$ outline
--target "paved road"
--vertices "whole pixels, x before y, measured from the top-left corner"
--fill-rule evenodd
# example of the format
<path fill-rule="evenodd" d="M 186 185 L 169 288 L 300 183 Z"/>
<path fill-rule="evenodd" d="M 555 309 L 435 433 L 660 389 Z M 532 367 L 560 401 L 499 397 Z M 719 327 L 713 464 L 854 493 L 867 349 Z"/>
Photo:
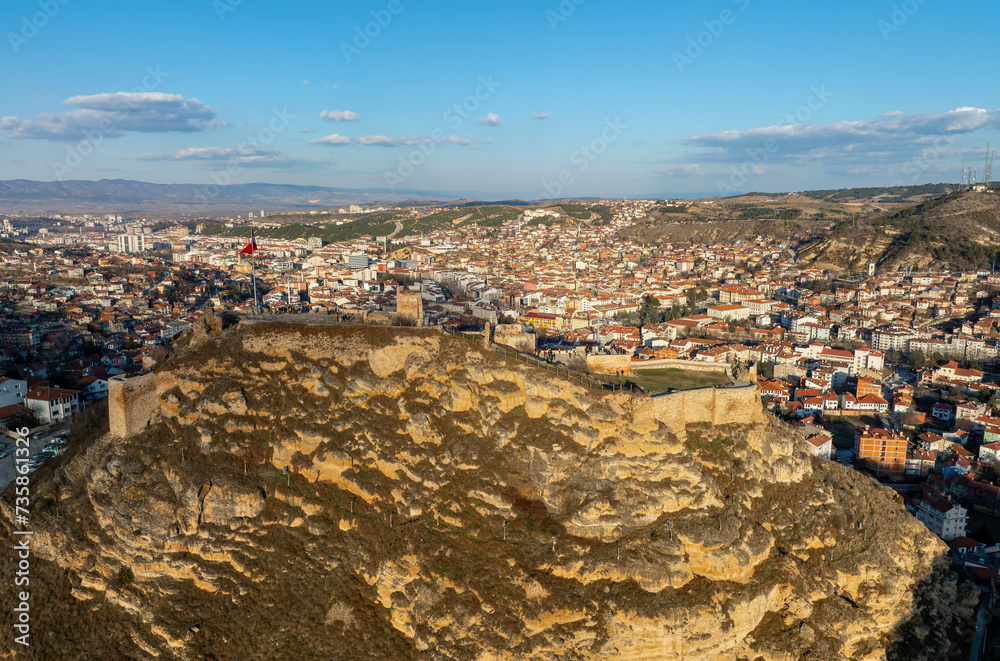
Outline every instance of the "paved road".
<path fill-rule="evenodd" d="M 400 221 L 396 220 L 398 221 L 394 221 L 396 227 L 392 234 L 390 234 L 387 238 L 391 239 L 395 237 L 398 233 L 402 231 L 404 225 Z"/>

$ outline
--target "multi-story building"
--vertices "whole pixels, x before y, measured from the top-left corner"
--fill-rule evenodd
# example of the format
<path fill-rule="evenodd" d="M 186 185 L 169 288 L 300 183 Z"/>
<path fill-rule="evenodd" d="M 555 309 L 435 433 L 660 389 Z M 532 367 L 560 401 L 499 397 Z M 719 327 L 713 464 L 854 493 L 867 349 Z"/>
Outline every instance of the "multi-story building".
<path fill-rule="evenodd" d="M 36 347 L 40 345 L 41 341 L 41 334 L 37 331 L 26 329 L 12 329 L 0 332 L 0 340 L 6 343 L 10 343 L 22 347 Z"/>
<path fill-rule="evenodd" d="M 916 509 L 916 517 L 930 530 L 946 541 L 965 535 L 967 522 L 967 510 L 961 506 L 936 493 L 930 493 L 923 496 Z"/>
<path fill-rule="evenodd" d="M 905 473 L 907 451 L 909 444 L 905 437 L 889 430 L 866 427 L 856 429 L 855 436 L 854 450 L 856 461 L 869 463 L 874 469 L 878 476 L 897 480 L 902 479 Z"/>
<path fill-rule="evenodd" d="M 370 260 L 367 254 L 353 254 L 348 257 L 348 267 L 353 270 L 369 268 Z"/>
<path fill-rule="evenodd" d="M 910 329 L 896 329 L 881 329 L 873 331 L 872 336 L 872 345 L 875 350 L 883 352 L 893 350 L 905 353 L 909 351 L 909 341 L 917 335 Z"/>
<path fill-rule="evenodd" d="M 57 422 L 70 417 L 80 412 L 79 400 L 77 391 L 50 387 L 37 387 L 25 394 L 24 405 L 34 412 L 39 421 L 47 423 Z"/>
<path fill-rule="evenodd" d="M 743 320 L 749 317 L 750 313 L 750 309 L 738 304 L 727 304 L 708 308 L 707 312 L 709 316 L 722 320 Z"/>
<path fill-rule="evenodd" d="M 869 378 L 861 377 L 857 379 L 855 395 L 859 400 L 867 395 L 873 395 L 881 397 L 882 391 L 882 384 Z"/>
<path fill-rule="evenodd" d="M 140 253 L 146 251 L 146 237 L 142 234 L 124 234 L 117 237 L 119 252 L 130 254 Z"/>
<path fill-rule="evenodd" d="M 806 440 L 807 446 L 807 450 L 814 456 L 825 459 L 831 459 L 833 452 L 832 436 L 828 434 L 814 434 Z"/>
<path fill-rule="evenodd" d="M 1000 465 L 1000 443 L 990 443 L 979 446 L 979 459 L 983 462 L 996 464 Z"/>
<path fill-rule="evenodd" d="M 27 382 L 22 380 L 8 379 L 0 379 L 0 408 L 8 406 L 15 406 L 22 405 L 24 397 L 27 392 Z"/>

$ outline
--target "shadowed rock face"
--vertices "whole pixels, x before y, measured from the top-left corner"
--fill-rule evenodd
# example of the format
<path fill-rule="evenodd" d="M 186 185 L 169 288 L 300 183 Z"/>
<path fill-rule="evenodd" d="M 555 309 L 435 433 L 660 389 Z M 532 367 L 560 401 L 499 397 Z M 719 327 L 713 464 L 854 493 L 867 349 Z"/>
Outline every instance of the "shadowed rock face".
<path fill-rule="evenodd" d="M 438 659 L 876 659 L 900 641 L 924 639 L 906 658 L 948 658 L 945 629 L 971 609 L 967 594 L 946 570 L 945 547 L 893 501 L 892 492 L 830 462 L 817 463 L 802 454 L 795 432 L 763 414 L 755 388 L 711 390 L 655 399 L 595 392 L 430 329 L 312 328 L 262 323 L 214 334 L 170 359 L 156 376 L 161 411 L 151 426 L 129 440 L 102 438 L 36 486 L 39 497 L 58 504 L 62 517 L 42 507 L 34 522 L 39 575 L 47 576 L 57 597 L 38 607 L 108 624 L 99 658 Z M 66 659 L 95 649 L 86 636 L 63 632 L 44 649 Z"/>

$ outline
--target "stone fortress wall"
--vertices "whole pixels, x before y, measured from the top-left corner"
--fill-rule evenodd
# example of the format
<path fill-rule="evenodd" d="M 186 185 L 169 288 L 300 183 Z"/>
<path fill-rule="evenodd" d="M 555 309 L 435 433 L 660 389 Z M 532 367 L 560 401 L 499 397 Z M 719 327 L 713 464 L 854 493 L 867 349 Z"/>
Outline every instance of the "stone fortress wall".
<path fill-rule="evenodd" d="M 737 423 L 746 424 L 763 420 L 764 414 L 758 387 L 754 383 L 734 386 L 701 388 L 638 398 L 634 413 L 636 424 L 653 419 L 663 423 L 678 435 L 683 435 L 687 424 L 708 423 L 714 426 Z"/>
<path fill-rule="evenodd" d="M 534 333 L 524 332 L 519 324 L 499 324 L 495 326 L 493 337 L 493 341 L 497 344 L 509 346 L 522 353 L 533 355 L 536 349 L 536 337 Z"/>
<path fill-rule="evenodd" d="M 763 409 L 758 388 L 754 383 L 723 387 L 710 387 L 653 395 L 634 395 L 633 424 L 644 425 L 654 420 L 661 422 L 679 435 L 683 435 L 687 424 L 706 423 L 717 425 L 763 420 Z M 113 436 L 127 438 L 140 432 L 161 414 L 160 395 L 174 382 L 169 371 L 133 377 L 120 376 L 109 379 L 109 394 L 108 398 L 110 431 Z M 613 371 L 624 368 L 616 365 L 632 366 L 630 356 L 588 356 L 604 360 L 602 366 Z"/>

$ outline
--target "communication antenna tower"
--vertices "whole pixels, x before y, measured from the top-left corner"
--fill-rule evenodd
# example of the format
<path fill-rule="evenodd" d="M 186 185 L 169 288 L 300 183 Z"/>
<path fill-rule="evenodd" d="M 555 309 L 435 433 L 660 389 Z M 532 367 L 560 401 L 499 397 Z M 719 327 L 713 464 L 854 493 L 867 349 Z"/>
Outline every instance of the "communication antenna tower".
<path fill-rule="evenodd" d="M 984 163 L 984 172 L 983 179 L 984 183 L 988 186 L 990 181 L 990 159 L 990 149 L 991 145 L 989 141 L 988 143 L 986 153 L 986 157 Z"/>

